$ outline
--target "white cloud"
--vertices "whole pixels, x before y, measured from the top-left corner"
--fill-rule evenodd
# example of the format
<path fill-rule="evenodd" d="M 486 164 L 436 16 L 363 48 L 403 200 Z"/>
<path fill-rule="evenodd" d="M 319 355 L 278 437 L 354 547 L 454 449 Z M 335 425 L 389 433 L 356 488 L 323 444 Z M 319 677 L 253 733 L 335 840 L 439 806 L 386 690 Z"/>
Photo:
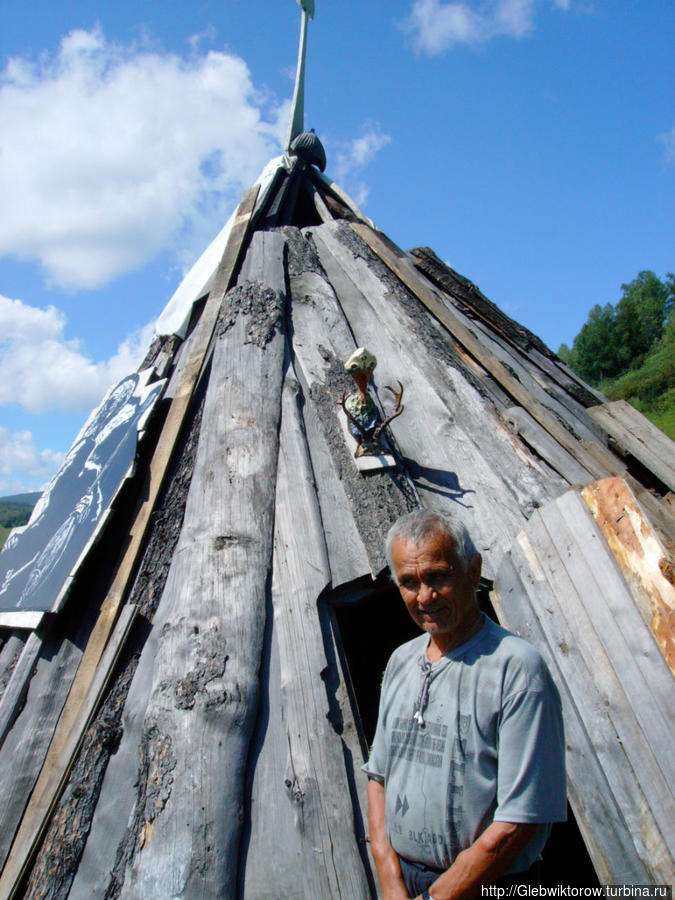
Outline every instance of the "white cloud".
<path fill-rule="evenodd" d="M 336 158 L 336 174 L 339 179 L 343 179 L 357 169 L 363 168 L 372 162 L 380 150 L 391 142 L 391 137 L 383 132 L 378 123 L 368 123 L 362 127 L 360 136 L 354 139 L 340 149 Z"/>
<path fill-rule="evenodd" d="M 0 78 L 0 194 L 3 198 L 3 215 L 0 220 L 0 254 L 40 261 L 53 281 L 63 286 L 94 288 L 147 262 L 160 251 L 193 244 L 194 232 L 214 234 L 240 195 L 279 148 L 285 131 L 284 112 L 254 87 L 245 61 L 226 52 L 198 52 L 201 35 L 192 40 L 192 51 L 187 58 L 138 47 L 112 44 L 98 27 L 91 31 L 75 30 L 62 40 L 58 52 L 35 63 L 19 58 L 10 59 Z M 196 247 L 190 246 L 186 255 L 194 255 Z"/>
<path fill-rule="evenodd" d="M 665 156 L 666 160 L 671 163 L 675 163 L 675 126 L 668 132 L 659 135 L 659 141 L 664 145 Z"/>
<path fill-rule="evenodd" d="M 66 339 L 64 335 L 66 320 L 62 312 L 53 307 L 43 310 L 0 295 L 0 404 L 18 403 L 30 412 L 37 413 L 55 409 L 89 412 L 99 401 L 108 388 L 137 367 L 149 345 L 153 334 L 154 322 L 127 337 L 109 360 L 96 362 L 88 358 L 82 351 L 79 341 Z"/>
<path fill-rule="evenodd" d="M 38 451 L 30 431 L 10 432 L 5 428 L 0 426 L 0 496 L 42 488 L 57 470 L 65 455 L 48 449 Z"/>
<path fill-rule="evenodd" d="M 391 137 L 383 132 L 378 122 L 368 122 L 361 127 L 360 135 L 348 142 L 335 142 L 335 155 L 334 176 L 339 183 L 344 184 L 358 206 L 363 206 L 367 200 L 369 189 L 366 183 L 355 175 L 374 161 L 379 151 L 391 142 Z"/>
<path fill-rule="evenodd" d="M 457 44 L 478 44 L 499 36 L 522 37 L 534 28 L 534 16 L 537 0 L 478 0 L 472 3 L 462 0 L 455 2 L 443 2 L 439 0 L 414 0 L 409 16 L 403 26 L 412 35 L 415 49 L 428 54 L 439 54 Z M 564 10 L 570 10 L 571 0 L 553 0 L 555 6 Z"/>

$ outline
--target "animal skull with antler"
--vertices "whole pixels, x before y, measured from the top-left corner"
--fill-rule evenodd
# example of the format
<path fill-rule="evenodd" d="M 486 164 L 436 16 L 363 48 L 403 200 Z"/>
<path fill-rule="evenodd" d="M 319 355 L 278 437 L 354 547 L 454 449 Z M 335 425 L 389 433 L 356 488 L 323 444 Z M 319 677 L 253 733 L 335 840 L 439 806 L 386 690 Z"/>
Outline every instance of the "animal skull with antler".
<path fill-rule="evenodd" d="M 368 386 L 377 362 L 376 357 L 365 348 L 360 346 L 349 358 L 344 365 L 346 371 L 350 373 L 356 383 L 358 390 L 348 396 L 344 392 L 341 404 L 347 418 L 349 430 L 357 442 L 356 457 L 367 455 L 378 455 L 386 451 L 381 442 L 382 432 L 389 423 L 403 412 L 404 408 L 401 403 L 403 392 L 403 386 L 399 380 L 399 392 L 386 385 L 386 389 L 394 395 L 396 402 L 395 408 L 383 419 L 377 406 L 368 391 Z"/>

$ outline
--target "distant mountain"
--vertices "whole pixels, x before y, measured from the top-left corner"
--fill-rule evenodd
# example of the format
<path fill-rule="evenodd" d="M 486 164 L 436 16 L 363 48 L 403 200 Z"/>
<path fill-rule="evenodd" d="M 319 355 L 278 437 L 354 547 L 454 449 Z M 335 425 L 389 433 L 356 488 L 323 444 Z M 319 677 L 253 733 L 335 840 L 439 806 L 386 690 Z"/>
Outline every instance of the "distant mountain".
<path fill-rule="evenodd" d="M 23 504 L 34 507 L 43 492 L 31 492 L 20 494 L 0 497 L 0 502 Z"/>

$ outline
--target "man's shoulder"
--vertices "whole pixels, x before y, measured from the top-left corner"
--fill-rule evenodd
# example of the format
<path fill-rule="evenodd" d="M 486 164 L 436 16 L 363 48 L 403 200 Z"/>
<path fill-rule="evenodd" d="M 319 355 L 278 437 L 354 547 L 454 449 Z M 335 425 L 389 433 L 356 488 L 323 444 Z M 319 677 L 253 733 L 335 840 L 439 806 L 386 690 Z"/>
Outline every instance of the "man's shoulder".
<path fill-rule="evenodd" d="M 481 654 L 484 660 L 503 669 L 507 680 L 513 689 L 520 685 L 522 689 L 543 690 L 548 684 L 550 678 L 546 664 L 540 652 L 529 642 L 507 630 L 491 620 L 487 619 L 483 631 L 481 645 Z"/>
<path fill-rule="evenodd" d="M 395 661 L 406 660 L 419 655 L 423 653 L 428 643 L 428 634 L 422 633 L 394 649 L 390 657 L 389 662 Z"/>
<path fill-rule="evenodd" d="M 391 654 L 388 661 L 386 670 L 388 678 L 397 671 L 409 664 L 411 661 L 415 662 L 423 655 L 428 642 L 428 636 L 425 632 L 398 646 Z"/>

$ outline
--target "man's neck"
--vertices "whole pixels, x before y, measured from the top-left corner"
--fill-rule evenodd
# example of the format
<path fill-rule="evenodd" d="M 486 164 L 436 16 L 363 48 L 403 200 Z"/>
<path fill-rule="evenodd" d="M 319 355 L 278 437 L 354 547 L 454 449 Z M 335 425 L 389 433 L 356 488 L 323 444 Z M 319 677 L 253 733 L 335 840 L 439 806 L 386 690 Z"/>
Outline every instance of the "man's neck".
<path fill-rule="evenodd" d="M 427 656 L 432 663 L 437 661 L 444 655 L 457 649 L 475 636 L 483 625 L 483 615 L 477 607 L 475 613 L 457 632 L 431 635 L 427 649 Z"/>

